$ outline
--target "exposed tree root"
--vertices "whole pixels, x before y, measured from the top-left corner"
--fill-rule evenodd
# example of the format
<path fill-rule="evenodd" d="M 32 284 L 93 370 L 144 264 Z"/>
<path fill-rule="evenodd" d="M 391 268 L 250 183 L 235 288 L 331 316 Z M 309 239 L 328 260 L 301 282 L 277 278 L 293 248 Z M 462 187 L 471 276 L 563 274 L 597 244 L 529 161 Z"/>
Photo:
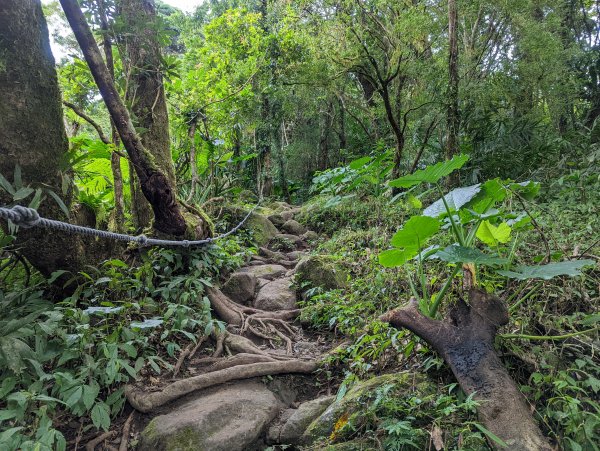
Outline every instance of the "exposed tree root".
<path fill-rule="evenodd" d="M 552 449 L 533 418 L 528 404 L 494 350 L 493 341 L 499 327 L 508 323 L 508 312 L 503 302 L 498 298 L 474 288 L 469 293 L 469 306 L 462 299 L 452 307 L 447 318 L 443 321 L 437 321 L 422 314 L 419 310 L 417 302 L 413 299 L 408 306 L 387 313 L 380 318 L 397 328 L 407 328 L 431 344 L 449 365 L 462 388 L 468 394 L 474 394 L 474 398 L 479 401 L 478 414 L 485 427 L 505 442 L 510 450 L 523 451 L 548 451 Z"/>
<path fill-rule="evenodd" d="M 237 366 L 217 371 L 174 382 L 168 385 L 162 391 L 147 393 L 128 384 L 125 388 L 125 394 L 130 404 L 137 410 L 144 413 L 149 412 L 182 396 L 191 392 L 221 384 L 230 381 L 277 374 L 294 373 L 311 373 L 316 370 L 318 366 L 316 362 L 312 361 L 289 360 L 285 361 L 263 362 Z"/>
<path fill-rule="evenodd" d="M 179 372 L 181 367 L 183 363 L 186 358 L 192 358 L 199 348 L 206 340 L 207 337 L 204 336 L 199 338 L 196 344 L 190 343 L 181 353 L 176 364 L 173 369 L 172 373 L 172 377 L 175 378 Z"/>
<path fill-rule="evenodd" d="M 104 441 L 113 437 L 116 433 L 116 431 L 108 431 L 106 432 L 101 434 L 86 444 L 86 451 L 94 451 L 96 447 L 97 446 Z"/>
<path fill-rule="evenodd" d="M 135 411 L 133 411 L 129 416 L 126 421 L 123 427 L 122 432 L 121 443 L 120 441 L 119 451 L 127 451 L 128 444 L 130 431 L 132 422 L 134 417 Z"/>
<path fill-rule="evenodd" d="M 263 355 L 242 353 L 226 358 L 213 359 L 215 358 L 200 359 L 194 363 L 199 364 L 209 364 L 206 372 L 214 372 L 241 365 L 245 365 L 257 363 L 271 362 L 276 361 L 273 357 Z"/>
<path fill-rule="evenodd" d="M 218 316 L 230 325 L 239 327 L 241 336 L 249 333 L 256 337 L 269 341 L 276 337 L 281 337 L 286 343 L 297 333 L 284 321 L 295 319 L 299 314 L 301 310 L 288 310 L 272 312 L 261 310 L 246 306 L 240 305 L 232 301 L 219 290 L 215 288 L 208 288 L 207 292 L 211 305 Z"/>

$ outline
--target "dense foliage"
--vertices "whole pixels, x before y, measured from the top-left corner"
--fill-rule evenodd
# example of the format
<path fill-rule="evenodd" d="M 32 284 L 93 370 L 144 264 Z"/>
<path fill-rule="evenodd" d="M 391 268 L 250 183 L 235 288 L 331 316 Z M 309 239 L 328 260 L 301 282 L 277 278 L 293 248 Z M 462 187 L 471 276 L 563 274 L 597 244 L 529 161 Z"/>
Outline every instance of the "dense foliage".
<path fill-rule="evenodd" d="M 321 235 L 315 252 L 332 255 L 350 272 L 347 289 L 310 289 L 302 304 L 302 321 L 331 341 L 346 340 L 327 360 L 325 373 L 341 397 L 360 378 L 401 369 L 424 372 L 444 389 L 423 398 L 398 398 L 392 386 L 380 388 L 368 402 L 364 416 L 347 418 L 330 441 L 358 439 L 390 449 L 423 449 L 429 442 L 425 429 L 450 431 L 446 449 L 481 449 L 497 439 L 475 420 L 476 402 L 459 390 L 442 361 L 421 339 L 376 320 L 380 315 L 414 297 L 422 313 L 435 318 L 457 299 L 453 289 L 463 283 L 463 265 L 470 266 L 480 286 L 505 298 L 512 318 L 496 340 L 502 359 L 532 404 L 543 432 L 564 450 L 597 450 L 600 442 L 600 365 L 598 361 L 600 185 L 600 11 L 596 2 L 458 0 L 459 145 L 449 149 L 447 113 L 450 93 L 448 15 L 446 1 L 336 0 L 209 0 L 188 15 L 157 0 L 157 20 L 131 28 L 121 17 L 118 0 L 85 0 L 80 2 L 99 42 L 108 37 L 112 46 L 115 86 L 130 108 L 137 93 L 127 55 L 127 38 L 151 29 L 163 49 L 159 68 L 167 98 L 172 159 L 177 177 L 177 197 L 192 209 L 206 208 L 221 232 L 232 224 L 219 220 L 227 203 L 247 207 L 261 198 L 303 204 L 300 222 Z M 171 371 L 183 346 L 226 326 L 213 316 L 205 290 L 257 251 L 245 231 L 198 251 L 120 249 L 119 254 L 75 274 L 60 270 L 47 277 L 36 271 L 14 243 L 20 231 L 12 224 L 0 231 L 0 449 L 68 449 L 67 440 L 109 428 L 124 415 L 123 385 L 138 376 L 157 377 Z M 57 2 L 47 1 L 43 9 L 64 53 L 56 64 L 64 100 L 73 106 L 64 110 L 70 149 L 62 165 L 63 186 L 73 186 L 77 207 L 91 213 L 97 228 L 134 233 L 140 228 L 133 218 L 135 178 L 119 141 L 110 136 L 111 123 L 102 98 Z M 13 174 L 0 174 L 0 188 L 14 203 L 36 207 L 50 201 L 69 214 L 60 192 L 30 187 L 16 166 Z"/>

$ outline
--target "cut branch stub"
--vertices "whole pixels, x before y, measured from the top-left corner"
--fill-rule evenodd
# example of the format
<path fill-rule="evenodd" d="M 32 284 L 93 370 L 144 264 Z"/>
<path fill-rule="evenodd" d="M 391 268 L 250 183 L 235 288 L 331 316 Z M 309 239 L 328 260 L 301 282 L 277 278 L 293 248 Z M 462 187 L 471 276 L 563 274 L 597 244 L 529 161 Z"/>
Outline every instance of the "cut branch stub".
<path fill-rule="evenodd" d="M 461 299 L 451 308 L 447 318 L 441 322 L 425 316 L 419 311 L 417 303 L 413 298 L 407 307 L 388 312 L 381 317 L 382 321 L 390 323 L 394 327 L 408 329 L 425 340 L 442 356 L 453 372 L 458 382 L 467 394 L 474 394 L 474 398 L 480 403 L 478 410 L 480 419 L 487 429 L 504 441 L 510 450 L 541 451 L 552 449 L 533 418 L 527 402 L 495 352 L 493 342 L 498 328 L 508 323 L 508 312 L 502 300 L 472 287 L 469 293 L 469 306 Z"/>

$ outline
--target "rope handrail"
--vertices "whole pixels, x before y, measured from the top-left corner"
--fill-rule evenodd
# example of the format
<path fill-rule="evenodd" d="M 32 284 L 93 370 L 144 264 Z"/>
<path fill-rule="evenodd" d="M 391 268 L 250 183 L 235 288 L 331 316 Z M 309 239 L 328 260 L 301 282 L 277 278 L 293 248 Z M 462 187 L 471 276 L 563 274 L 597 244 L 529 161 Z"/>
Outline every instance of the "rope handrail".
<path fill-rule="evenodd" d="M 16 225 L 23 228 L 42 227 L 76 234 L 136 243 L 142 246 L 179 246 L 184 247 L 199 246 L 209 244 L 226 237 L 238 231 L 258 206 L 258 202 L 240 222 L 233 228 L 227 232 L 215 237 L 198 240 L 170 240 L 150 238 L 142 234 L 135 236 L 96 229 L 41 217 L 35 209 L 30 208 L 19 205 L 11 207 L 0 207 L 0 218 L 10 221 Z"/>

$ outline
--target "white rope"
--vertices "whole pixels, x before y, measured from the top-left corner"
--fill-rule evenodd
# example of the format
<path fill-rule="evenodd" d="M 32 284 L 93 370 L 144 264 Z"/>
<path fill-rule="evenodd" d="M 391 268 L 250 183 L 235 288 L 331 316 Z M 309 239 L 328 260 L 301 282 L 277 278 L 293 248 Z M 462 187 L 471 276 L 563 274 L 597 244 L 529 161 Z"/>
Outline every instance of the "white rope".
<path fill-rule="evenodd" d="M 26 228 L 37 227 L 42 227 L 61 231 L 71 233 L 129 242 L 135 242 L 142 246 L 178 246 L 185 247 L 205 245 L 226 237 L 238 231 L 258 206 L 260 204 L 256 204 L 238 225 L 227 232 L 218 236 L 201 240 L 167 240 L 150 238 L 143 235 L 134 236 L 122 234 L 81 226 L 71 224 L 41 217 L 35 209 L 17 205 L 10 208 L 6 207 L 0 207 L 0 218 L 8 220 L 20 227 Z"/>

